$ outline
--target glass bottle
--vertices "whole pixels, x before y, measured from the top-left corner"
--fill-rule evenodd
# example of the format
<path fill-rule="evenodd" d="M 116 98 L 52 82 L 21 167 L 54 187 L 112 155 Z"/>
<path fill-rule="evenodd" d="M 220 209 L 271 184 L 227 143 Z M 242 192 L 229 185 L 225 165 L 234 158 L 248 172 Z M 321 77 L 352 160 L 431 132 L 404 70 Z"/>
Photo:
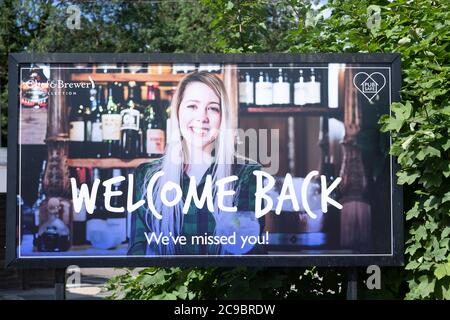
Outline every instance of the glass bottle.
<path fill-rule="evenodd" d="M 112 157 L 119 157 L 119 150 L 121 135 L 121 116 L 118 111 L 118 107 L 113 98 L 112 89 L 112 85 L 108 83 L 108 101 L 106 106 L 106 110 L 104 114 L 102 114 L 102 138 L 106 149 L 105 153 L 105 157 L 111 158 Z"/>
<path fill-rule="evenodd" d="M 299 80 L 294 85 L 294 104 L 297 105 L 302 106 L 306 104 L 306 96 L 307 92 L 306 89 L 307 87 L 305 82 L 304 81 L 303 71 L 301 68 L 299 71 Z"/>
<path fill-rule="evenodd" d="M 254 102 L 254 85 L 253 80 L 250 75 L 248 71 L 246 71 L 244 75 L 242 77 L 240 82 L 239 83 L 239 102 L 242 108 L 243 107 L 248 107 L 248 106 L 253 104 Z"/>
<path fill-rule="evenodd" d="M 278 81 L 273 83 L 273 104 L 280 105 L 285 105 L 290 103 L 290 85 L 288 81 L 287 77 L 284 73 L 283 75 L 283 71 L 280 67 L 278 70 Z"/>
<path fill-rule="evenodd" d="M 307 83 L 307 94 L 308 92 L 307 99 L 307 103 L 312 104 L 320 104 L 321 102 L 321 86 L 320 82 L 316 81 L 316 78 L 314 68 L 311 68 L 311 77 L 310 82 Z"/>
<path fill-rule="evenodd" d="M 91 96 L 90 100 L 91 104 L 91 120 L 92 124 L 91 127 L 91 156 L 95 158 L 100 158 L 105 156 L 105 145 L 103 141 L 102 118 L 106 105 L 105 100 L 105 94 L 104 92 L 105 88 L 100 84 L 97 89 L 91 89 Z"/>
<path fill-rule="evenodd" d="M 121 157 L 127 159 L 133 158 L 137 157 L 140 153 L 140 134 L 139 136 L 141 112 L 139 112 L 135 97 L 136 95 L 136 87 L 135 83 L 131 82 L 129 84 L 129 92 L 127 101 L 126 105 L 126 109 L 124 109 L 120 112 L 121 120 L 120 137 Z"/>

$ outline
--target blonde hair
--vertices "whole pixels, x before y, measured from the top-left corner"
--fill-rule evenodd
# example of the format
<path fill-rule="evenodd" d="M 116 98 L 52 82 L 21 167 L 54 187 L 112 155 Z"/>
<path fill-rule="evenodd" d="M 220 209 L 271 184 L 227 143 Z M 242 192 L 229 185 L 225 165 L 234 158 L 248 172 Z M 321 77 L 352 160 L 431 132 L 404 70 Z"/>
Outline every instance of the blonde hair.
<path fill-rule="evenodd" d="M 182 179 L 186 166 L 189 162 L 187 145 L 183 138 L 180 130 L 179 109 L 188 85 L 195 82 L 203 83 L 213 90 L 220 99 L 221 122 L 218 135 L 213 144 L 214 151 L 212 177 L 213 191 L 215 208 L 213 214 L 216 224 L 215 234 L 220 220 L 220 213 L 215 195 L 215 181 L 231 175 L 231 168 L 235 158 L 235 135 L 237 124 L 236 107 L 231 104 L 222 80 L 214 74 L 204 71 L 195 71 L 185 76 L 179 83 L 171 103 L 171 111 L 170 124 L 171 132 L 160 167 L 164 175 L 158 179 L 153 190 L 153 201 L 155 208 L 162 216 L 161 220 L 155 218 L 147 208 L 145 216 L 145 221 L 149 230 L 158 234 L 169 235 L 170 231 L 174 235 L 180 235 L 183 224 L 182 201 L 173 207 L 167 207 L 163 205 L 159 196 L 161 190 L 165 183 L 172 182 L 182 186 Z M 172 255 L 177 252 L 173 244 L 168 246 L 158 246 L 158 252 L 153 254 Z M 152 172 L 147 172 L 144 181 L 142 194 L 146 196 L 146 188 L 151 177 Z M 234 183 L 228 183 L 228 190 L 234 189 Z M 235 201 L 228 197 L 228 205 Z M 230 144 L 230 133 L 233 142 Z M 219 254 L 220 247 L 215 249 Z M 239 191 L 238 190 L 236 190 L 235 198 Z"/>

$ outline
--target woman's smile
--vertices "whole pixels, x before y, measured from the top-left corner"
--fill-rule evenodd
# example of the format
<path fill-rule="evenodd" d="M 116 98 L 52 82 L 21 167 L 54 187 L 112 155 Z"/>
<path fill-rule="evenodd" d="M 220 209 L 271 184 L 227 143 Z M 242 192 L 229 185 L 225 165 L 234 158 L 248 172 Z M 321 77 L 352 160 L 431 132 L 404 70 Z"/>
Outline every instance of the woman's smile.
<path fill-rule="evenodd" d="M 198 150 L 205 150 L 211 148 L 211 143 L 215 141 L 218 137 L 221 123 L 221 108 L 220 99 L 216 92 L 207 85 L 200 82 L 193 82 L 187 86 L 182 100 L 180 104 L 179 115 L 180 130 L 183 137 L 186 141 L 189 148 L 193 147 Z"/>
<path fill-rule="evenodd" d="M 199 126 L 189 126 L 189 128 L 190 132 L 201 137 L 205 137 L 208 133 L 211 130 L 207 127 Z"/>

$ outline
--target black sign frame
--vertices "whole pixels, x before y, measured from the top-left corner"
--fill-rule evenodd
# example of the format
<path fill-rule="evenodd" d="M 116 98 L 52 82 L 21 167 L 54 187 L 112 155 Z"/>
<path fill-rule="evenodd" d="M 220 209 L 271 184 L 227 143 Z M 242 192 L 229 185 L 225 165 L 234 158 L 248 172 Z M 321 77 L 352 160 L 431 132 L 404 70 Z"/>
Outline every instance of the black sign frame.
<path fill-rule="evenodd" d="M 326 256 L 245 256 L 203 256 L 181 257 L 174 256 L 160 257 L 143 257 L 132 256 L 116 258 L 106 257 L 99 258 L 93 257 L 65 258 L 64 256 L 51 258 L 47 257 L 19 258 L 17 254 L 17 233 L 18 223 L 16 198 L 18 187 L 17 173 L 19 168 L 18 145 L 19 74 L 20 64 L 43 63 L 144 63 L 151 61 L 155 63 L 341 63 L 351 63 L 368 65 L 387 64 L 391 66 L 391 102 L 400 101 L 401 75 L 401 55 L 394 53 L 371 53 L 333 54 L 329 53 L 309 54 L 290 54 L 278 53 L 256 54 L 186 54 L 164 53 L 12 53 L 9 57 L 8 68 L 9 72 L 8 131 L 8 164 L 7 183 L 6 266 L 22 268 L 63 268 L 73 265 L 84 267 L 134 267 L 155 266 L 166 267 L 175 266 L 184 267 L 195 266 L 199 267 L 214 266 L 331 266 L 365 266 L 369 265 L 390 266 L 403 265 L 404 242 L 403 233 L 403 188 L 397 184 L 396 172 L 399 168 L 394 157 L 390 156 L 391 168 L 391 188 L 392 218 L 391 225 L 393 238 L 391 255 L 382 255 L 370 254 L 346 256 L 337 254 Z"/>

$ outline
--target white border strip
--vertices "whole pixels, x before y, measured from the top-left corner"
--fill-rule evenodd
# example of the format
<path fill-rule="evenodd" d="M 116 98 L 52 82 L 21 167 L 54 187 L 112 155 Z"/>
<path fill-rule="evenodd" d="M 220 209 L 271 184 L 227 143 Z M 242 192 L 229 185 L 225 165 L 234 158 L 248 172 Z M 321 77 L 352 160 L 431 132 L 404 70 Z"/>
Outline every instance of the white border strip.
<path fill-rule="evenodd" d="M 18 258 L 25 259 L 35 259 L 48 258 L 52 259 L 67 258 L 123 258 L 143 258 L 147 259 L 160 258 L 165 258 L 169 257 L 173 258 L 180 257 L 187 257 L 191 258 L 196 257 L 200 258 L 213 257 L 227 258 L 246 257 L 265 257 L 269 258 L 284 257 L 291 257 L 295 258 L 308 257 L 347 257 L 360 256 L 364 257 L 369 256 L 385 256 L 389 257 L 394 255 L 393 250 L 394 241 L 393 228 L 393 211 L 392 160 L 392 155 L 390 155 L 390 189 L 391 211 L 391 254 L 303 254 L 281 255 L 246 255 L 235 256 L 213 255 L 204 256 L 200 255 L 170 255 L 172 256 L 162 255 L 149 256 L 145 255 L 106 255 L 96 256 L 92 255 L 86 256 L 72 256 L 68 255 L 58 256 L 33 255 L 23 256 L 21 254 L 21 205 L 19 205 L 19 217 Z M 22 114 L 20 106 L 21 88 L 19 89 L 19 110 L 20 108 L 19 128 L 19 195 L 21 195 L 21 175 L 22 161 L 21 124 Z M 388 70 L 389 74 L 389 108 L 390 116 L 392 113 L 391 106 L 392 102 L 391 89 L 391 67 L 350 67 L 346 64 L 345 69 L 381 69 Z M 80 70 L 80 68 L 68 67 L 61 67 L 57 68 L 53 67 L 48 67 L 51 69 L 75 69 Z M 288 66 L 283 68 L 302 69 L 309 69 L 312 67 L 302 67 Z M 235 69 L 256 69 L 256 67 L 232 67 Z M 20 75 L 19 84 L 22 80 L 22 70 L 32 68 L 24 67 L 20 69 Z M 314 67 L 314 69 L 328 69 L 328 67 Z M 392 138 L 390 135 L 390 147 L 392 144 Z M 252 63 L 255 65 L 265 63 Z M 279 69 L 279 67 L 272 67 L 274 69 Z M 270 67 L 264 67 L 264 69 L 269 69 Z M 225 65 L 229 68 L 228 64 L 222 64 Z M 90 68 L 82 68 L 85 69 L 92 69 Z"/>

